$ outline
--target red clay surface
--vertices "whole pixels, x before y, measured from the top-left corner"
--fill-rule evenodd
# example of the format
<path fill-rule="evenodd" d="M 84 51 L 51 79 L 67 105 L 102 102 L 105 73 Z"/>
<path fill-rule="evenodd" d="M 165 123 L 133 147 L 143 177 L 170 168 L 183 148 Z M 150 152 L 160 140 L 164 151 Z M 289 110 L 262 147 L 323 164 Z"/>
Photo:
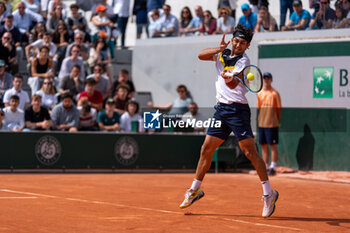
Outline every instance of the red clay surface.
<path fill-rule="evenodd" d="M 350 232 L 350 184 L 332 182 L 303 180 L 277 176 L 271 178 L 271 183 L 280 193 L 276 211 L 272 217 L 265 219 L 261 217 L 262 208 L 263 204 L 261 200 L 262 189 L 257 176 L 245 174 L 207 174 L 202 186 L 206 195 L 192 206 L 184 210 L 177 208 L 183 199 L 185 190 L 192 182 L 193 174 L 1 174 L 0 178 L 1 182 L 0 191 L 0 232 L 18 233 L 93 232 L 101 233 L 108 232 L 132 232 L 173 233 L 192 232 L 207 233 L 245 232 Z"/>

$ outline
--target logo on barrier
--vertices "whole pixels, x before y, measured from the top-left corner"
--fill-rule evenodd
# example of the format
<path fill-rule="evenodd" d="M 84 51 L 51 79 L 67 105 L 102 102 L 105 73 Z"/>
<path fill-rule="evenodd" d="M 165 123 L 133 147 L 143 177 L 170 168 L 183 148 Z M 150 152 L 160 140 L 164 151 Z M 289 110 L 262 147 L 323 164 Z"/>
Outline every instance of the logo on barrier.
<path fill-rule="evenodd" d="M 332 67 L 314 67 L 313 74 L 313 97 L 316 98 L 333 98 L 333 78 L 334 68 Z"/>
<path fill-rule="evenodd" d="M 117 161 L 121 164 L 126 166 L 131 165 L 137 161 L 139 150 L 136 140 L 131 137 L 121 137 L 116 143 L 115 146 L 115 156 Z"/>
<path fill-rule="evenodd" d="M 55 164 L 59 159 L 61 155 L 61 147 L 60 143 L 55 137 L 51 136 L 42 136 L 38 141 L 35 146 L 35 153 L 38 160 L 44 165 L 50 166 L 51 165 Z"/>
<path fill-rule="evenodd" d="M 156 112 L 144 112 L 144 118 L 143 116 L 144 122 L 144 129 L 160 129 L 161 127 L 161 114 L 158 109 Z"/>

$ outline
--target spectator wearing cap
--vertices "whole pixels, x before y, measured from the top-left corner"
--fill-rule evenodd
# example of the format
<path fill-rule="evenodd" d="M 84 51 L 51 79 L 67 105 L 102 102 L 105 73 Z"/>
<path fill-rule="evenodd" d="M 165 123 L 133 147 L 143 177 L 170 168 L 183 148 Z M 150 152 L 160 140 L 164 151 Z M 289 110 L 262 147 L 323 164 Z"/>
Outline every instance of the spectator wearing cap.
<path fill-rule="evenodd" d="M 78 65 L 80 68 L 80 79 L 83 81 L 85 81 L 85 71 L 83 59 L 80 55 L 81 47 L 78 45 L 73 45 L 71 51 L 72 56 L 67 57 L 63 60 L 59 74 L 59 80 L 63 78 L 65 76 L 70 74 L 72 69 L 75 65 Z"/>
<path fill-rule="evenodd" d="M 294 12 L 293 7 L 293 1 L 295 0 L 280 0 L 280 30 L 282 30 L 282 27 L 286 25 L 285 24 L 287 12 L 289 9 L 289 15 L 290 15 Z"/>
<path fill-rule="evenodd" d="M 5 117 L 3 121 L 4 127 L 6 129 L 14 132 L 18 132 L 23 130 L 25 126 L 24 117 L 24 111 L 18 107 L 20 103 L 20 98 L 16 95 L 12 95 L 9 101 L 9 105 L 4 109 Z"/>
<path fill-rule="evenodd" d="M 335 19 L 335 12 L 330 6 L 330 0 L 322 0 L 318 3 L 321 5 L 317 8 L 316 8 L 312 16 L 312 18 L 310 22 L 310 29 L 328 29 L 332 28 L 334 19 Z"/>
<path fill-rule="evenodd" d="M 107 97 L 109 97 L 111 88 L 111 84 L 109 79 L 107 76 L 103 75 L 104 70 L 102 65 L 100 64 L 96 64 L 93 69 L 93 74 L 90 75 L 86 78 L 89 79 L 91 78 L 95 80 L 97 84 L 97 88 L 96 89 L 102 93 L 104 101 Z"/>
<path fill-rule="evenodd" d="M 233 17 L 229 16 L 231 15 L 231 9 L 225 6 L 219 8 L 218 13 L 220 17 L 219 18 L 217 21 L 216 34 L 231 33 L 232 33 L 235 25 L 235 21 Z"/>
<path fill-rule="evenodd" d="M 301 0 L 294 0 L 293 3 L 293 8 L 294 12 L 291 14 L 290 19 L 287 25 L 282 27 L 282 31 L 297 30 L 304 30 L 309 27 L 310 19 L 311 21 L 311 16 L 309 12 L 307 10 L 303 9 L 302 2 Z"/>
<path fill-rule="evenodd" d="M 25 111 L 25 124 L 27 129 L 36 130 L 46 130 L 50 129 L 53 125 L 48 109 L 42 106 L 42 98 L 39 94 L 35 94 L 32 96 L 31 105 Z"/>
<path fill-rule="evenodd" d="M 84 83 L 80 78 L 80 69 L 81 69 L 79 65 L 75 65 L 72 69 L 70 74 L 63 76 L 63 77 L 59 82 L 59 91 L 60 95 L 63 95 L 68 93 L 74 96 L 75 97 L 83 91 L 84 91 Z"/>
<path fill-rule="evenodd" d="M 12 85 L 13 80 L 13 76 L 9 73 L 5 71 L 6 67 L 5 62 L 2 60 L 0 60 L 0 107 L 2 108 L 4 105 L 3 101 L 4 95 L 6 91 L 12 88 L 13 84 Z"/>
<path fill-rule="evenodd" d="M 76 132 L 78 128 L 79 124 L 79 112 L 75 105 L 73 103 L 73 96 L 70 94 L 64 94 L 62 97 L 62 102 L 54 107 L 52 111 L 51 116 L 55 129 L 63 131 Z"/>
<path fill-rule="evenodd" d="M 5 93 L 3 102 L 7 108 L 9 105 L 10 100 L 11 96 L 16 95 L 19 97 L 19 103 L 18 108 L 22 110 L 26 109 L 29 105 L 30 101 L 28 94 L 23 90 L 22 89 L 23 82 L 23 78 L 21 75 L 17 74 L 14 77 L 12 82 L 13 86 L 10 90 L 9 88 Z"/>
<path fill-rule="evenodd" d="M 5 128 L 3 123 L 4 117 L 5 119 L 5 114 L 2 108 L 0 108 L 0 130 L 5 130 Z"/>
<path fill-rule="evenodd" d="M 26 7 L 24 3 L 20 1 L 17 5 L 17 10 L 13 13 L 14 19 L 14 24 L 19 30 L 22 36 L 22 42 L 28 42 L 30 31 L 32 24 L 33 21 L 38 23 L 39 22 L 43 22 L 43 18 L 41 15 L 25 9 Z"/>
<path fill-rule="evenodd" d="M 113 16 L 114 15 L 113 11 L 113 7 L 107 3 L 107 0 L 101 0 L 100 3 L 96 3 L 92 6 L 91 11 L 93 16 L 97 14 L 97 7 L 100 5 L 104 6 L 106 9 L 106 16 L 109 18 Z"/>
<path fill-rule="evenodd" d="M 160 17 L 159 22 L 161 25 L 161 30 L 154 30 L 153 34 L 156 38 L 158 36 L 170 37 L 174 37 L 178 35 L 178 20 L 175 16 L 170 13 L 171 12 L 171 8 L 170 5 L 164 4 L 162 8 L 163 8 L 164 15 Z"/>
<path fill-rule="evenodd" d="M 92 108 L 90 104 L 84 104 L 83 106 L 79 106 L 78 109 L 80 113 L 79 122 L 79 131 L 97 131 L 99 130 L 97 126 L 96 127 L 97 112 L 95 108 Z"/>
<path fill-rule="evenodd" d="M 257 23 L 257 14 L 253 12 L 252 11 L 249 5 L 249 4 L 246 3 L 241 6 L 241 11 L 242 9 L 243 14 L 240 18 L 238 22 L 238 24 L 242 24 L 244 26 L 250 28 L 253 32 L 255 27 L 255 26 Z"/>
<path fill-rule="evenodd" d="M 89 104 L 98 111 L 102 110 L 103 101 L 103 97 L 101 92 L 97 90 L 96 91 L 97 85 L 97 83 L 95 79 L 94 78 L 90 78 L 85 81 L 85 91 L 81 92 L 79 96 L 78 102 L 78 106 L 82 106 L 86 104 Z"/>
<path fill-rule="evenodd" d="M 79 11 L 79 5 L 75 4 L 70 5 L 71 15 L 67 17 L 66 22 L 68 29 L 72 35 L 79 31 L 84 32 L 85 32 L 84 42 L 85 41 L 89 41 L 90 43 L 91 39 L 89 33 L 90 33 L 90 29 L 88 25 L 88 23 L 86 19 Z"/>
<path fill-rule="evenodd" d="M 98 5 L 96 8 L 97 15 L 93 16 L 91 21 L 94 27 L 92 29 L 92 35 L 94 36 L 94 40 L 95 40 L 100 32 L 100 31 L 104 31 L 105 32 L 107 36 L 111 36 L 111 28 L 115 26 L 114 25 L 112 21 L 107 17 L 106 13 L 107 9 L 106 7 L 102 5 Z"/>
<path fill-rule="evenodd" d="M 112 99 L 114 98 L 109 98 L 106 102 L 105 109 L 99 112 L 98 115 L 97 120 L 100 130 L 107 131 L 117 131 L 121 129 L 120 124 L 120 115 L 119 113 L 115 111 L 115 101 Z"/>
<path fill-rule="evenodd" d="M 143 123 L 141 115 L 137 112 L 139 112 L 139 106 L 138 102 L 130 100 L 127 104 L 125 113 L 123 113 L 120 119 L 120 126 L 122 130 L 126 132 L 130 132 L 134 130 L 136 131 L 139 132 L 143 132 L 142 121 Z M 133 129 L 132 125 L 134 124 L 139 127 L 137 127 L 134 129 Z"/>
<path fill-rule="evenodd" d="M 269 175 L 273 175 L 277 172 L 275 169 L 277 165 L 278 155 L 277 147 L 278 141 L 278 130 L 280 123 L 282 110 L 281 99 L 279 94 L 271 85 L 272 81 L 272 77 L 271 73 L 267 72 L 263 74 L 263 89 L 258 93 L 257 98 L 257 107 L 259 110 L 258 120 L 259 134 L 259 143 L 261 144 L 263 160 L 265 161 L 266 166 Z M 268 146 L 270 146 L 271 152 L 271 163 L 270 170 L 268 166 L 269 160 L 269 150 Z"/>

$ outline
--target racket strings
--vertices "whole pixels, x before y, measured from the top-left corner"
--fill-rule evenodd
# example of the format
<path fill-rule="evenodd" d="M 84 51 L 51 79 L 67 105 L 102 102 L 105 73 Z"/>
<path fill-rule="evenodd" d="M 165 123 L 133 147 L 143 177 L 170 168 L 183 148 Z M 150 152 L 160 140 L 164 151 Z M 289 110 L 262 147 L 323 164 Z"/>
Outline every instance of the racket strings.
<path fill-rule="evenodd" d="M 243 72 L 245 79 L 244 77 L 244 81 L 246 85 L 251 91 L 256 92 L 260 91 L 262 87 L 262 76 L 260 71 L 257 67 L 251 66 L 247 67 L 246 68 Z M 247 79 L 247 75 L 250 73 L 251 73 L 254 75 L 254 79 L 250 81 L 250 80 Z"/>

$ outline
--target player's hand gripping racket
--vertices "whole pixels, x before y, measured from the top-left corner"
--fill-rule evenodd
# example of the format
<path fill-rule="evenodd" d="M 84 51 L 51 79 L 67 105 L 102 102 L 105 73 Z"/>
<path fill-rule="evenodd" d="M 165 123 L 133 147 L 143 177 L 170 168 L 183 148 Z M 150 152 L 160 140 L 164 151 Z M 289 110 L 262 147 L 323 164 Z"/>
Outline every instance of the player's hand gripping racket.
<path fill-rule="evenodd" d="M 254 93 L 258 93 L 262 88 L 263 83 L 262 76 L 260 69 L 256 66 L 252 65 L 248 65 L 239 73 L 235 75 L 232 73 L 226 73 L 227 76 L 229 76 L 233 77 L 237 79 L 244 85 L 248 88 L 248 90 Z M 242 79 L 240 78 L 241 76 L 242 78 Z"/>

